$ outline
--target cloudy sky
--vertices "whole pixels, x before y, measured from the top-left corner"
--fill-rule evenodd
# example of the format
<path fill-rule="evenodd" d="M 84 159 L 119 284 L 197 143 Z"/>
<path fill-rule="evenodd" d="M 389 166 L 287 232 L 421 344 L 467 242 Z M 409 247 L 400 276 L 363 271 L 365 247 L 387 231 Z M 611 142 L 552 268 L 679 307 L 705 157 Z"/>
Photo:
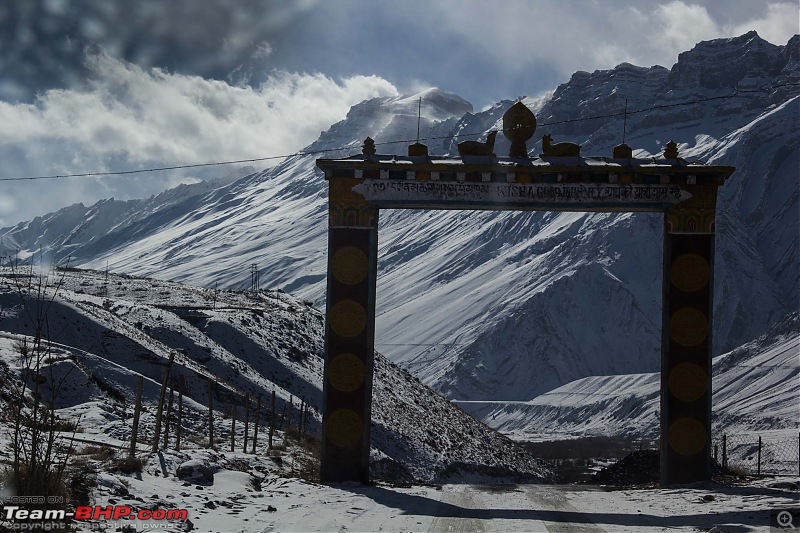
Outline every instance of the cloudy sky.
<path fill-rule="evenodd" d="M 121 170 L 271 156 L 290 153 L 307 145 L 331 124 L 343 118 L 351 105 L 371 97 L 413 92 L 433 86 L 457 93 L 480 109 L 498 100 L 541 94 L 568 80 L 573 71 L 611 68 L 621 62 L 672 67 L 679 54 L 701 40 L 738 35 L 754 29 L 768 41 L 782 46 L 798 29 L 798 0 L 671 0 L 587 0 L 537 1 L 413 0 L 370 2 L 366 0 L 5 0 L 0 7 L 0 178 Z M 106 196 L 121 199 L 144 197 L 180 183 L 209 178 L 228 171 L 217 169 L 114 177 L 0 182 L 0 228 L 78 202 L 91 203 Z"/>

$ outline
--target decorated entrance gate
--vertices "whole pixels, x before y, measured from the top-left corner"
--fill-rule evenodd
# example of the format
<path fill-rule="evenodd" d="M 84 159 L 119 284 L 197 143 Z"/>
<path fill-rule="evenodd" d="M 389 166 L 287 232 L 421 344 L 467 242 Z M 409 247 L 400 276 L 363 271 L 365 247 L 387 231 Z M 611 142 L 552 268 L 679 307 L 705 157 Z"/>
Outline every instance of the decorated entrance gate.
<path fill-rule="evenodd" d="M 515 104 L 504 116 L 503 134 L 512 141 L 509 157 L 496 157 L 490 143 L 461 142 L 459 158 L 429 156 L 425 145 L 411 144 L 408 157 L 376 154 L 373 141 L 367 137 L 361 154 L 347 158 L 316 160 L 329 184 L 329 233 L 324 378 L 324 396 L 320 478 L 324 482 L 369 481 L 370 426 L 373 376 L 378 230 L 379 209 L 553 210 L 558 211 L 611 212 L 647 211 L 664 213 L 663 313 L 661 367 L 661 485 L 671 485 L 711 479 L 711 345 L 715 211 L 717 191 L 735 168 L 689 164 L 679 157 L 674 143 L 669 143 L 662 158 L 634 159 L 627 145 L 615 146 L 612 157 L 580 157 L 578 145 L 552 144 L 546 135 L 543 144 L 544 154 L 530 159 L 524 144 L 535 131 L 535 118 L 522 103 Z"/>

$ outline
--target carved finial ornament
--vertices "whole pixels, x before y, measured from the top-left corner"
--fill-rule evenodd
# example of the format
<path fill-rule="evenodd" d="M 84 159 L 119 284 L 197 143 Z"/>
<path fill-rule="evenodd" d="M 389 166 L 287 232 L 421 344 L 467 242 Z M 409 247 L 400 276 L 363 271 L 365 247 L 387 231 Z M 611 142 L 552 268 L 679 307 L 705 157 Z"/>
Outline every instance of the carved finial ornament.
<path fill-rule="evenodd" d="M 677 145 L 674 141 L 670 140 L 666 145 L 663 155 L 665 159 L 674 159 L 678 158 L 679 154 L 677 147 Z"/>
<path fill-rule="evenodd" d="M 520 101 L 507 110 L 503 117 L 503 133 L 506 138 L 511 141 L 511 146 L 509 152 L 509 157 L 528 157 L 526 142 L 534 135 L 537 124 L 535 116 L 528 107 Z"/>
<path fill-rule="evenodd" d="M 367 155 L 373 155 L 376 153 L 375 144 L 374 140 L 368 136 L 364 141 L 362 148 L 362 154 Z"/>

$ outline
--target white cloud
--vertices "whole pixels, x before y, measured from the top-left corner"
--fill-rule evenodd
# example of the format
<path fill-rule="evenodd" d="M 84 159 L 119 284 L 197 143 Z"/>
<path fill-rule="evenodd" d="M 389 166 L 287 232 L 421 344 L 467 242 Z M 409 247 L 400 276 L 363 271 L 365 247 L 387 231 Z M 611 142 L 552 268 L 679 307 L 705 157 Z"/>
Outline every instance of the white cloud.
<path fill-rule="evenodd" d="M 612 68 L 623 61 L 647 67 L 658 63 L 669 68 L 676 62 L 679 53 L 690 49 L 699 41 L 742 34 L 754 29 L 764 38 L 776 44 L 784 44 L 798 29 L 798 8 L 796 3 L 776 2 L 725 2 L 725 24 L 721 19 L 723 14 L 710 9 L 723 9 L 711 0 L 672 0 L 667 3 L 655 0 L 621 0 L 612 2 L 596 0 L 564 0 L 554 3 L 513 0 L 500 3 L 481 0 L 461 0 L 426 3 L 426 16 L 420 16 L 418 2 L 393 11 L 393 15 L 403 18 L 403 23 L 418 28 L 418 33 L 433 32 L 453 35 L 460 46 L 454 50 L 454 56 L 465 55 L 476 63 L 493 63 L 508 71 L 527 72 L 533 80 L 544 66 L 559 72 L 565 82 L 574 71 Z"/>
<path fill-rule="evenodd" d="M 106 33 L 110 54 L 133 45 L 140 64 L 170 64 L 176 46 L 182 51 L 173 59 L 189 65 L 184 72 L 208 72 L 206 62 L 218 66 L 210 71 L 256 80 L 260 65 L 307 56 L 323 58 L 319 64 L 306 61 L 306 70 L 329 68 L 324 58 L 345 57 L 353 65 L 368 65 L 412 92 L 433 84 L 466 95 L 477 106 L 491 105 L 495 100 L 551 90 L 577 70 L 609 69 L 624 61 L 643 66 L 658 64 L 671 68 L 678 54 L 702 40 L 739 35 L 754 29 L 771 43 L 784 44 L 798 29 L 797 2 L 730 0 L 566 0 L 556 3 L 510 0 L 501 3 L 478 0 L 378 2 L 366 12 L 360 2 L 331 3 L 308 0 L 270 3 L 265 12 L 234 8 L 229 21 L 216 33 L 216 53 L 202 48 L 223 6 L 197 15 L 213 24 L 188 25 L 174 35 L 174 19 L 185 15 L 178 5 L 151 17 L 140 14 L 137 24 L 115 24 L 121 14 L 111 8 Z M 256 88 L 139 67 L 100 55 L 88 61 L 93 78 L 83 90 L 47 90 L 32 105 L 0 103 L 0 177 L 77 172 L 260 157 L 296 151 L 316 139 L 320 131 L 344 117 L 350 106 L 368 97 L 397 93 L 394 85 L 377 76 L 358 76 L 336 79 L 323 75 L 274 71 Z M 135 198 L 158 192 L 168 184 L 209 176 L 199 171 L 120 178 L 65 180 L 54 182 L 0 182 L 0 227 L 76 201 L 90 202 L 102 197 Z M 393 38 L 377 39 L 362 26 L 388 20 L 398 32 Z M 408 55 L 404 40 L 424 43 L 437 59 L 419 53 Z M 286 48 L 297 43 L 287 38 L 301 35 L 310 48 Z M 14 80 L 0 80 L 0 89 L 13 94 Z M 161 55 L 147 60 L 152 42 Z M 290 27 L 303 27 L 304 33 L 283 31 Z M 246 52 L 253 61 L 236 62 Z M 290 26 L 301 20 L 311 20 L 310 25 Z M 319 33 L 326 38 L 321 41 L 306 37 Z M 439 77 L 424 69 L 433 64 Z M 371 39 L 367 44 L 358 40 L 361 35 Z M 109 3 L 97 1 L 98 11 Z M 142 32 L 152 23 L 152 33 Z"/>
<path fill-rule="evenodd" d="M 649 17 L 651 25 L 656 27 L 655 35 L 660 46 L 674 54 L 691 48 L 698 42 L 719 35 L 719 29 L 704 6 L 693 4 L 687 4 L 679 0 L 674 0 L 666 4 L 658 6 L 653 14 Z"/>
<path fill-rule="evenodd" d="M 791 36 L 800 32 L 800 10 L 796 1 L 786 3 L 770 3 L 767 7 L 766 13 L 759 17 L 737 25 L 725 28 L 725 33 L 732 35 L 738 35 L 754 30 L 764 39 L 775 44 L 785 44 Z"/>
<path fill-rule="evenodd" d="M 44 93 L 32 104 L 11 104 L 0 101 L 0 157 L 4 163 L 0 177 L 74 173 L 255 158 L 295 152 L 315 140 L 321 131 L 343 118 L 352 105 L 370 97 L 398 94 L 395 87 L 377 76 L 355 76 L 337 81 L 321 74 L 302 74 L 276 71 L 258 88 L 232 86 L 224 82 L 145 69 L 102 55 L 89 57 L 93 78 L 85 90 L 51 90 Z M 52 210 L 77 201 L 90 202 L 113 195 L 118 198 L 144 197 L 164 189 L 160 180 L 142 176 L 137 179 L 69 180 L 26 182 L 3 182 L 0 216 L 8 223 Z M 21 205 L 29 205 L 30 211 L 22 212 Z"/>
<path fill-rule="evenodd" d="M 273 47 L 268 41 L 264 40 L 257 45 L 254 53 L 254 57 L 261 59 L 267 58 L 271 55 L 273 51 Z"/>

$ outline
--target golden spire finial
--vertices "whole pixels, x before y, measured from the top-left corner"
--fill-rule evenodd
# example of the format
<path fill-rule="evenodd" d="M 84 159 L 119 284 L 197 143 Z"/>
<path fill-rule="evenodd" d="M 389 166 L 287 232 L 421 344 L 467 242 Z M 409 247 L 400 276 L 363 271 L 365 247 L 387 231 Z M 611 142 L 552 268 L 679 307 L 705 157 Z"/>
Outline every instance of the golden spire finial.
<path fill-rule="evenodd" d="M 364 141 L 362 148 L 362 154 L 367 155 L 373 155 L 376 153 L 375 144 L 374 140 L 368 136 Z"/>
<path fill-rule="evenodd" d="M 670 140 L 666 145 L 663 154 L 664 158 L 669 159 L 677 159 L 679 155 L 678 148 L 677 150 L 677 145 L 674 141 Z"/>
<path fill-rule="evenodd" d="M 509 157 L 528 157 L 527 148 L 525 143 L 534 135 L 537 125 L 535 116 L 526 105 L 519 101 L 508 109 L 503 116 L 503 135 L 512 142 L 509 152 Z"/>

